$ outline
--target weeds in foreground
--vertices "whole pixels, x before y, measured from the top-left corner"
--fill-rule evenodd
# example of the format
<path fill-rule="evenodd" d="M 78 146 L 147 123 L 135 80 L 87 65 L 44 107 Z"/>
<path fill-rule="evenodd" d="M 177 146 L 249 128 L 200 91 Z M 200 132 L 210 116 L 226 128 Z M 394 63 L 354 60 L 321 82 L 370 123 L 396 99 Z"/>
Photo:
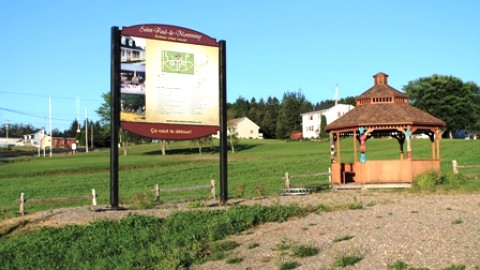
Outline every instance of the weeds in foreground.
<path fill-rule="evenodd" d="M 463 222 L 463 220 L 461 219 L 456 219 L 452 221 L 452 224 L 455 224 L 453 225 L 458 224 L 462 224 Z"/>
<path fill-rule="evenodd" d="M 388 269 L 391 270 L 429 270 L 428 268 L 424 268 L 420 267 L 421 268 L 413 267 L 408 267 L 408 264 L 402 261 L 396 261 L 396 262 L 388 266 Z"/>
<path fill-rule="evenodd" d="M 285 262 L 280 266 L 279 270 L 288 270 L 295 269 L 300 266 L 300 263 L 293 261 L 289 261 L 291 262 Z"/>
<path fill-rule="evenodd" d="M 391 270 L 408 270 L 408 267 L 407 263 L 406 263 L 402 261 L 396 261 L 395 263 L 388 265 L 388 269 Z"/>
<path fill-rule="evenodd" d="M 236 186 L 235 191 L 235 195 L 237 198 L 241 198 L 244 197 L 246 189 L 246 185 L 244 184 L 238 184 L 240 185 Z"/>
<path fill-rule="evenodd" d="M 133 209 L 149 209 L 153 208 L 154 204 L 154 200 L 152 196 L 148 193 L 144 193 L 140 194 L 137 194 L 133 197 L 131 205 L 132 210 Z"/>
<path fill-rule="evenodd" d="M 261 184 L 257 184 L 254 186 L 253 193 L 256 196 L 264 196 L 268 193 L 266 191 L 267 189 L 267 185 L 263 183 L 259 183 Z"/>
<path fill-rule="evenodd" d="M 296 257 L 302 257 L 300 258 L 314 256 L 318 254 L 319 253 L 319 249 L 316 247 L 304 245 L 300 245 L 298 246 L 294 246 L 292 252 L 293 250 L 293 256 Z"/>
<path fill-rule="evenodd" d="M 343 255 L 341 256 L 336 258 L 334 264 L 334 266 L 339 267 L 345 267 L 349 266 L 354 265 L 359 262 L 363 259 L 363 256 L 355 255 Z"/>
<path fill-rule="evenodd" d="M 243 261 L 243 257 L 232 257 L 234 258 L 230 258 L 226 260 L 226 263 L 229 264 L 237 264 Z"/>
<path fill-rule="evenodd" d="M 443 270 L 463 270 L 467 269 L 465 267 L 465 265 L 451 265 L 447 267 L 442 269 Z"/>
<path fill-rule="evenodd" d="M 345 235 L 343 236 L 339 236 L 335 238 L 334 238 L 333 242 L 336 242 L 347 241 L 353 238 L 354 236 L 349 235 Z"/>
<path fill-rule="evenodd" d="M 225 258 L 227 254 L 226 253 L 233 250 L 240 245 L 237 242 L 229 240 L 226 241 L 224 241 L 214 242 L 209 245 L 209 249 L 211 253 L 211 257 L 215 260 L 220 260 Z"/>
<path fill-rule="evenodd" d="M 284 239 L 281 239 L 280 243 L 277 244 L 273 250 L 278 251 L 284 251 L 290 249 L 291 245 L 292 247 L 292 243 L 289 239 L 285 238 L 282 238 Z"/>
<path fill-rule="evenodd" d="M 226 236 L 239 233 L 260 224 L 267 222 L 282 222 L 293 216 L 301 216 L 305 214 L 305 209 L 294 206 L 273 206 L 267 207 L 259 206 L 235 206 L 223 211 L 198 211 L 178 212 L 165 219 L 144 216 L 132 215 L 120 221 L 98 221 L 86 226 L 69 226 L 62 228 L 47 228 L 13 237 L 6 235 L 1 237 L 0 260 L 2 264 L 2 269 L 87 269 L 94 265 L 99 269 L 186 269 L 195 263 L 201 263 L 206 260 L 226 258 L 232 250 L 238 246 L 237 242 L 223 240 Z M 26 261 L 25 254 L 31 254 Z M 233 261 L 239 260 L 232 257 Z"/>
<path fill-rule="evenodd" d="M 205 206 L 205 203 L 203 201 L 197 200 L 195 200 L 188 203 L 188 208 L 192 209 L 197 208 L 201 208 Z"/>

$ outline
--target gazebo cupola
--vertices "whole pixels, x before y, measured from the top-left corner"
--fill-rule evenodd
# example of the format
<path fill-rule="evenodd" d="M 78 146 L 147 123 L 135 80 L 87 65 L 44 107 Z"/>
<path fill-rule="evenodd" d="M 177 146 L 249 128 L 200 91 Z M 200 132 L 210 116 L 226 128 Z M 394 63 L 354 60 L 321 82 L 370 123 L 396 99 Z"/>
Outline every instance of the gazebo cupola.
<path fill-rule="evenodd" d="M 356 99 L 356 107 L 361 106 L 369 104 L 388 103 L 395 103 L 408 104 L 408 96 L 388 86 L 388 75 L 384 73 L 379 73 L 374 76 L 374 87 L 369 90 Z"/>

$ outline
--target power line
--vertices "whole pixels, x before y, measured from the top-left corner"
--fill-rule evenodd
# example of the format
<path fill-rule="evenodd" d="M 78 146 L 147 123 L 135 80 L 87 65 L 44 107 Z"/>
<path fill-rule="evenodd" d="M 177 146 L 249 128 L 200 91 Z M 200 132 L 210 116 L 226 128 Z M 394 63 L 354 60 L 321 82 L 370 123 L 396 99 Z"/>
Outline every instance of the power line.
<path fill-rule="evenodd" d="M 76 97 L 55 96 L 47 95 L 36 94 L 24 92 L 20 92 L 4 91 L 0 91 L 0 94 L 3 93 L 15 95 L 26 96 L 35 97 L 46 98 L 50 97 L 55 98 L 69 100 L 76 100 Z M 89 101 L 96 102 L 100 100 L 101 99 L 90 99 L 82 98 L 83 101 Z"/>
<path fill-rule="evenodd" d="M 23 112 L 16 110 L 4 108 L 0 107 L 0 110 L 6 111 L 8 112 L 22 115 L 37 118 L 42 118 L 42 119 L 46 118 L 46 116 L 42 116 L 34 115 L 29 113 Z M 73 120 L 68 119 L 56 118 L 52 118 L 52 120 L 62 121 L 66 121 L 70 122 Z"/>

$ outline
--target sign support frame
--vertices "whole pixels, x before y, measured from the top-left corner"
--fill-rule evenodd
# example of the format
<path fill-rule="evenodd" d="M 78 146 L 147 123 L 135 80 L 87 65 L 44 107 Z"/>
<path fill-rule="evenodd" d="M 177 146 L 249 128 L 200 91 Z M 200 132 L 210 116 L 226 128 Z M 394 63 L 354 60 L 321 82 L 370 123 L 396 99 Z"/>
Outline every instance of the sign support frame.
<path fill-rule="evenodd" d="M 114 26 L 111 30 L 111 98 L 110 102 L 111 107 L 110 130 L 111 134 L 110 157 L 110 204 L 112 209 L 115 209 L 119 207 L 119 155 L 118 157 L 119 149 L 119 137 L 120 115 L 120 56 L 121 52 L 120 47 L 120 31 L 118 27 Z"/>
<path fill-rule="evenodd" d="M 219 97 L 220 111 L 220 199 L 222 204 L 226 204 L 228 197 L 228 159 L 227 152 L 228 154 L 227 138 L 228 134 L 227 133 L 227 94 L 226 90 L 227 86 L 226 81 L 226 43 L 223 39 L 219 43 L 219 70 L 220 74 L 219 79 L 219 84 L 220 93 Z"/>

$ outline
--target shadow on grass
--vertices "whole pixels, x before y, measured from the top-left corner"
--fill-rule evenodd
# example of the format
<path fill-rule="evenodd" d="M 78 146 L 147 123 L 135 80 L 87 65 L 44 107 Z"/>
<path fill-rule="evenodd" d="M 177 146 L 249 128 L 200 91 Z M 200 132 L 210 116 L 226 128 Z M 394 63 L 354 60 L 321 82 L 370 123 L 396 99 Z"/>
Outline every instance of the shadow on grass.
<path fill-rule="evenodd" d="M 193 146 L 189 148 L 173 149 L 167 149 L 166 151 L 166 155 L 184 155 L 199 154 L 199 148 L 197 147 L 193 147 Z M 202 149 L 202 154 L 218 154 L 220 151 L 220 147 L 218 146 L 211 147 L 209 146 L 204 146 Z M 251 149 L 256 147 L 260 145 L 258 144 L 238 144 L 235 148 L 235 152 L 239 152 Z M 160 149 L 158 150 L 145 152 L 144 154 L 147 155 L 161 155 L 161 151 Z M 228 151 L 231 152 L 231 148 L 229 146 Z"/>
<path fill-rule="evenodd" d="M 303 184 L 301 187 L 308 188 L 310 191 L 314 193 L 326 191 L 330 191 L 331 189 L 331 187 L 329 183 L 309 183 L 307 184 Z M 301 186 L 300 185 L 292 185 L 295 187 L 300 187 Z"/>

